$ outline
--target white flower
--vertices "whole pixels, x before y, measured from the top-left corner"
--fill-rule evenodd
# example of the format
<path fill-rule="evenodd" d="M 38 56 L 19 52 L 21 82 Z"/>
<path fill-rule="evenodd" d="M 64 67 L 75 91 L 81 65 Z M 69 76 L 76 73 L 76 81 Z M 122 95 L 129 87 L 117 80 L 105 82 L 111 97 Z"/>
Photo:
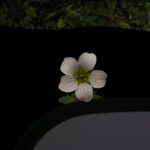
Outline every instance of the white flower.
<path fill-rule="evenodd" d="M 59 84 L 59 88 L 60 90 L 68 93 L 68 92 L 72 92 L 75 91 L 75 94 L 77 98 L 81 101 L 83 101 L 88 102 L 92 100 L 93 96 L 93 88 L 101 88 L 105 86 L 107 75 L 104 71 L 100 70 L 93 70 L 97 59 L 95 54 L 86 52 L 82 54 L 81 54 L 78 60 L 78 63 L 75 58 L 70 57 L 66 57 L 63 61 L 61 65 L 61 70 L 65 75 L 61 77 L 60 83 Z"/>

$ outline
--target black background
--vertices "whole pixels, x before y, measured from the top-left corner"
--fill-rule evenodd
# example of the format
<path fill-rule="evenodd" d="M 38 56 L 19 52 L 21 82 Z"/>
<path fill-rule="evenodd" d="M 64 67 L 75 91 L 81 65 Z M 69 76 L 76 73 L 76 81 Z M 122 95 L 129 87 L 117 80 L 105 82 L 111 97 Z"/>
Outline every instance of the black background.
<path fill-rule="evenodd" d="M 77 58 L 83 52 L 92 52 L 96 54 L 98 59 L 95 69 L 99 69 L 104 70 L 108 75 L 107 83 L 105 88 L 99 90 L 99 94 L 103 95 L 105 98 L 124 97 L 150 97 L 149 88 L 150 82 L 149 63 L 150 65 L 149 52 L 149 32 L 124 30 L 111 28 L 93 28 L 68 31 L 28 31 L 20 29 L 0 28 L 1 51 L 5 53 L 1 55 L 2 59 L 2 65 L 4 77 L 2 80 L 5 84 L 3 89 L 7 88 L 4 100 L 2 101 L 6 104 L 6 108 L 3 112 L 6 117 L 9 126 L 8 129 L 12 132 L 13 138 L 11 138 L 12 143 L 16 143 L 16 141 L 35 120 L 50 110 L 60 105 L 58 102 L 58 98 L 65 94 L 58 90 L 58 85 L 62 74 L 60 71 L 60 66 L 63 59 L 65 57 L 71 56 Z"/>

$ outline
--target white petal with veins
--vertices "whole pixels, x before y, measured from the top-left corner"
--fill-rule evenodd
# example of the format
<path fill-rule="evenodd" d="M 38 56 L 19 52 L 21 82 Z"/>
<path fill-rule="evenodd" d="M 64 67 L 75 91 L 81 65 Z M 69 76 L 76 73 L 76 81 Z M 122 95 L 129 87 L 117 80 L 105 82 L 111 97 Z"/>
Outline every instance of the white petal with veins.
<path fill-rule="evenodd" d="M 66 57 L 63 61 L 61 65 L 61 68 L 60 68 L 62 72 L 66 75 L 70 75 L 73 76 L 73 75 L 76 71 L 78 69 L 79 65 L 75 58 L 70 57 Z"/>
<path fill-rule="evenodd" d="M 83 69 L 85 69 L 89 71 L 93 69 L 95 67 L 96 61 L 97 59 L 95 54 L 91 53 L 90 53 L 84 52 L 86 53 L 81 54 L 78 61 L 80 65 Z"/>
<path fill-rule="evenodd" d="M 77 90 L 78 86 L 78 84 L 76 80 L 75 81 L 74 77 L 69 76 L 65 75 L 66 76 L 62 76 L 60 82 L 59 86 L 58 86 L 61 91 L 68 92 L 72 92 L 76 90 Z"/>
<path fill-rule="evenodd" d="M 92 86 L 87 83 L 82 83 L 80 84 L 79 85 L 79 86 L 77 90 L 75 92 L 76 97 L 81 101 L 88 102 L 92 100 L 93 96 L 93 91 Z"/>
<path fill-rule="evenodd" d="M 92 86 L 92 87 L 97 88 L 101 88 L 105 86 L 107 75 L 104 71 L 99 70 L 95 70 L 91 72 L 89 79 L 89 81 Z"/>

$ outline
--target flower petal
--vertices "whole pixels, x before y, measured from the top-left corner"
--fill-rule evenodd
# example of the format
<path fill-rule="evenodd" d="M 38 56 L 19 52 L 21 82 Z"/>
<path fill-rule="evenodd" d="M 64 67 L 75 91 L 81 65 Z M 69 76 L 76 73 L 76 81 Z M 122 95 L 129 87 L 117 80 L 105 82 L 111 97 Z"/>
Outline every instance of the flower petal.
<path fill-rule="evenodd" d="M 71 57 L 67 57 L 65 58 L 64 59 L 61 65 L 61 68 L 60 68 L 62 72 L 66 75 L 71 75 L 72 76 L 78 68 L 79 66 L 78 62 L 76 61 L 77 60 Z"/>
<path fill-rule="evenodd" d="M 78 61 L 80 65 L 83 69 L 85 69 L 89 71 L 93 69 L 96 63 L 97 57 L 96 59 L 96 55 L 92 53 L 88 53 L 86 52 L 82 54 L 81 54 Z"/>
<path fill-rule="evenodd" d="M 76 97 L 81 101 L 83 101 L 88 102 L 92 100 L 93 96 L 93 91 L 92 86 L 87 83 L 81 83 L 83 84 L 79 84 L 79 86 L 77 90 L 75 92 Z"/>
<path fill-rule="evenodd" d="M 97 88 L 101 88 L 105 86 L 107 75 L 104 71 L 100 70 L 96 70 L 92 71 L 89 77 L 89 82 L 91 83 L 92 87 Z"/>
<path fill-rule="evenodd" d="M 59 87 L 60 90 L 64 92 L 71 92 L 75 91 L 78 87 L 78 83 L 77 82 L 73 77 L 65 75 L 66 76 L 62 76 L 58 87 Z"/>

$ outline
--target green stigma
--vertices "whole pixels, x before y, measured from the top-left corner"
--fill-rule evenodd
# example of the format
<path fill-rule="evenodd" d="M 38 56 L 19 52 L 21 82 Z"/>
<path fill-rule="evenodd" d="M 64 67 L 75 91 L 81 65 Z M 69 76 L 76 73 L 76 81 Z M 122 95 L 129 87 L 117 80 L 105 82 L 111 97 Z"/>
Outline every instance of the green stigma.
<path fill-rule="evenodd" d="M 87 82 L 89 78 L 89 73 L 90 75 L 89 71 L 85 70 L 86 69 L 79 68 L 74 75 L 75 79 L 79 82 L 77 83 L 83 83 Z"/>

